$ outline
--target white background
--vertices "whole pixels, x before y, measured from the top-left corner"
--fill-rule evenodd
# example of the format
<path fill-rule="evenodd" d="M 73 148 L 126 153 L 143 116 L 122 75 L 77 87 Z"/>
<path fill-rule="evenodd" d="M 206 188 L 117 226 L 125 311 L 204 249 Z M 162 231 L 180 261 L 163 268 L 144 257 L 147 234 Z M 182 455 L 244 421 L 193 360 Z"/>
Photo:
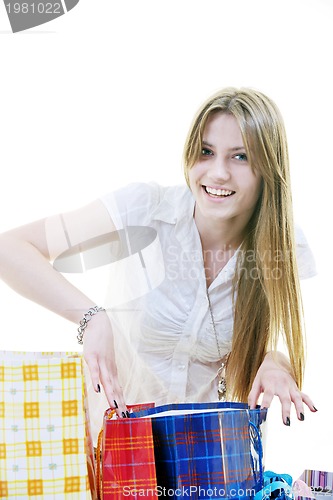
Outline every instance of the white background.
<path fill-rule="evenodd" d="M 0 231 L 52 214 L 78 207 L 115 188 L 132 181 L 156 181 L 162 184 L 183 183 L 181 156 L 185 136 L 195 110 L 208 95 L 223 86 L 251 86 L 260 89 L 275 100 L 284 116 L 289 139 L 295 214 L 309 241 L 317 260 L 318 276 L 304 283 L 304 298 L 308 338 L 308 363 L 304 390 L 311 395 L 319 411 L 315 415 L 306 410 L 305 422 L 297 422 L 293 412 L 290 429 L 280 422 L 280 407 L 277 401 L 271 407 L 267 440 L 266 468 L 298 477 L 306 467 L 333 471 L 331 412 L 331 359 L 332 355 L 331 294 L 332 271 L 331 260 L 332 104 L 332 27 L 333 5 L 331 0 L 140 0 L 81 0 L 73 10 L 56 20 L 26 32 L 12 34 L 3 4 L 0 4 L 0 136 L 1 168 Z M 0 328 L 1 348 L 20 350 L 77 350 L 75 326 L 16 295 L 5 284 L 0 284 L 1 318 Z M 84 288 L 89 283 L 90 295 L 97 302 L 102 294 L 98 275 L 78 278 Z"/>

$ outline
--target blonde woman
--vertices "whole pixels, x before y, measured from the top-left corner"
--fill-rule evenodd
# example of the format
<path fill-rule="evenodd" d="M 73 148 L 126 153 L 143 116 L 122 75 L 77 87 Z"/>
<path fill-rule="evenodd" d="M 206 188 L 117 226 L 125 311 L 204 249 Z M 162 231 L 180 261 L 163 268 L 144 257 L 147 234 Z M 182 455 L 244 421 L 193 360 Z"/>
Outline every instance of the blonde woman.
<path fill-rule="evenodd" d="M 97 399 L 102 386 L 109 405 L 115 408 L 120 416 L 126 417 L 127 405 L 151 400 L 158 404 L 185 401 L 213 401 L 219 396 L 248 402 L 253 408 L 262 394 L 261 407 L 269 407 L 275 394 L 281 401 L 283 423 L 290 425 L 291 405 L 294 404 L 298 419 L 304 420 L 304 405 L 316 411 L 311 399 L 301 391 L 304 363 L 304 354 L 299 276 L 308 277 L 314 274 L 313 257 L 302 234 L 293 224 L 287 145 L 282 119 L 274 103 L 257 90 L 228 88 L 220 91 L 201 106 L 193 122 L 185 145 L 184 158 L 186 186 L 162 187 L 155 184 L 133 184 L 105 196 L 74 212 L 51 217 L 8 232 L 1 236 L 1 276 L 8 284 L 20 293 L 81 326 L 79 338 L 83 340 L 84 353 Z M 90 266 L 108 264 L 110 275 L 110 287 L 102 309 L 66 280 L 60 271 L 71 270 L 76 247 L 90 256 Z M 284 341 L 290 359 L 275 350 L 280 336 Z"/>

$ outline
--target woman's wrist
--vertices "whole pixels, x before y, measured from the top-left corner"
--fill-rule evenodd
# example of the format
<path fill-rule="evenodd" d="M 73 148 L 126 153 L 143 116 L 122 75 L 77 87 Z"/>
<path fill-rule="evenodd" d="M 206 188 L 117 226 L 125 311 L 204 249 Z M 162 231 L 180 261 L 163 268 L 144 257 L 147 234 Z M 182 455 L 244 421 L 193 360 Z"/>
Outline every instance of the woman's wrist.
<path fill-rule="evenodd" d="M 291 374 L 291 366 L 288 357 L 281 352 L 279 351 L 268 351 L 265 356 L 263 362 L 261 366 L 263 366 L 266 368 L 277 368 L 282 369 L 286 371 L 290 374 Z"/>
<path fill-rule="evenodd" d="M 79 323 L 77 338 L 79 344 L 81 345 L 83 344 L 83 340 L 84 334 L 89 322 L 92 318 L 92 317 L 101 312 L 105 312 L 105 308 L 97 306 L 93 306 L 86 311 L 83 316 Z"/>

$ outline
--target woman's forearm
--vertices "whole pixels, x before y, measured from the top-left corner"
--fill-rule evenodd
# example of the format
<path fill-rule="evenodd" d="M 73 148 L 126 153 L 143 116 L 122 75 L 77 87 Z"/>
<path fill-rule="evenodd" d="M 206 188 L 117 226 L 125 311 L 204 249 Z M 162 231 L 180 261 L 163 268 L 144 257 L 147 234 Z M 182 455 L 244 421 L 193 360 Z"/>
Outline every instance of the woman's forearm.
<path fill-rule="evenodd" d="M 115 230 L 115 226 L 103 204 L 97 200 L 77 210 L 49 217 L 13 229 L 0 235 L 0 276 L 10 287 L 23 296 L 58 314 L 71 321 L 78 323 L 86 311 L 95 304 L 91 299 L 86 296 L 54 269 L 50 262 L 73 246 L 105 234 L 110 233 Z"/>
<path fill-rule="evenodd" d="M 33 301 L 71 321 L 78 323 L 86 311 L 95 304 L 92 301 L 67 280 L 58 272 L 53 267 L 45 256 L 34 246 L 30 243 L 16 238 L 9 233 L 6 233 L 0 236 L 0 276 L 3 281 L 7 283 L 10 287 L 21 295 Z"/>
<path fill-rule="evenodd" d="M 34 245 L 9 234 L 0 235 L 0 276 L 10 287 L 23 296 L 60 315 L 65 318 L 78 324 L 86 312 L 95 304 L 87 297 L 55 270 L 41 250 L 37 249 Z M 109 404 L 115 406 L 117 413 L 121 416 L 126 415 L 126 406 L 121 388 L 118 381 L 117 368 L 114 353 L 113 333 L 110 321 L 106 312 L 101 312 L 95 316 L 84 334 L 84 355 L 90 371 L 93 386 L 96 392 L 100 391 L 100 383 L 103 385 Z"/>

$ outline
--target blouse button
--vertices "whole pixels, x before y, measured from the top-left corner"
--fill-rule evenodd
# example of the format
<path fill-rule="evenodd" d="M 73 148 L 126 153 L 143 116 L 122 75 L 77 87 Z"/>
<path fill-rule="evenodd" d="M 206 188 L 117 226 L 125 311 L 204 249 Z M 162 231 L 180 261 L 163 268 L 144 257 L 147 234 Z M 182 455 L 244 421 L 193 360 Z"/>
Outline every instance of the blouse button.
<path fill-rule="evenodd" d="M 182 364 L 182 363 L 178 365 L 178 369 L 181 371 L 183 371 L 185 368 L 185 364 Z"/>

